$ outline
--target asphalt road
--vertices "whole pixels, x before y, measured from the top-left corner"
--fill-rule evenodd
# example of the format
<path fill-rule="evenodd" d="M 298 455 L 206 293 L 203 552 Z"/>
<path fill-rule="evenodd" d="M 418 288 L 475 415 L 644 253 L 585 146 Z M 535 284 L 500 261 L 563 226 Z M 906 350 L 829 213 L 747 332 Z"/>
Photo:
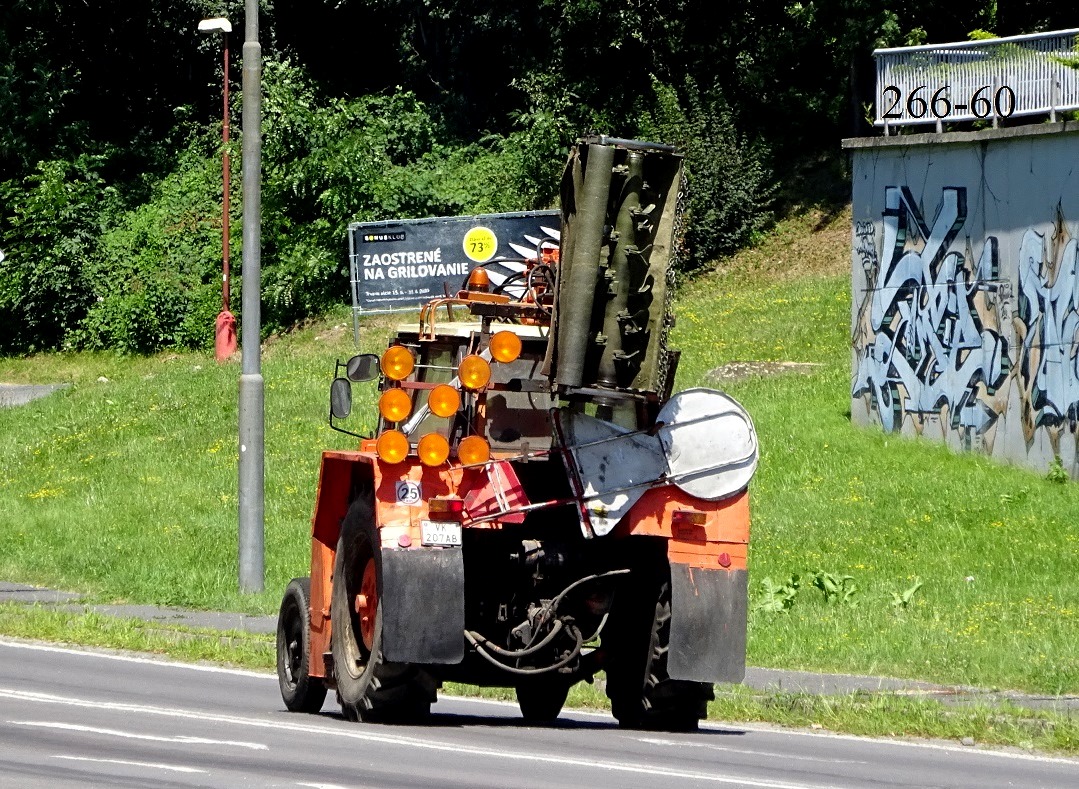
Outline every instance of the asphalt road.
<path fill-rule="evenodd" d="M 1079 762 L 939 744 L 872 740 L 826 734 L 710 725 L 695 735 L 621 731 L 604 715 L 569 713 L 553 727 L 525 727 L 511 704 L 442 697 L 428 726 L 392 726 L 349 723 L 340 717 L 330 697 L 321 716 L 300 715 L 284 712 L 274 677 L 247 672 L 0 640 L 0 788 L 75 787 L 349 787 L 487 787 L 505 789 L 512 787 L 746 787 L 780 789 L 835 787 L 1079 787 Z"/>

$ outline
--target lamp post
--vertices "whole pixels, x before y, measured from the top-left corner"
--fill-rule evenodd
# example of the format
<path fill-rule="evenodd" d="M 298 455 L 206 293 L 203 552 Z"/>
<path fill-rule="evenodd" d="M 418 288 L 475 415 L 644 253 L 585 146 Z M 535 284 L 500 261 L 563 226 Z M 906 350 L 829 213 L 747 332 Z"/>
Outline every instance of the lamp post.
<path fill-rule="evenodd" d="M 229 143 L 229 56 L 228 35 L 232 29 L 231 23 L 225 18 L 218 17 L 200 21 L 197 28 L 201 32 L 221 32 L 223 42 L 223 124 L 222 128 L 223 208 L 222 253 L 223 267 L 222 290 L 222 309 L 216 319 L 215 332 L 215 355 L 218 362 L 225 362 L 237 349 L 236 321 L 230 310 L 230 233 L 229 228 L 230 206 L 230 168 L 228 147 Z"/>
<path fill-rule="evenodd" d="M 264 383 L 261 371 L 261 99 L 261 46 L 258 40 L 258 0 L 245 0 L 245 36 L 243 48 L 243 133 L 242 156 L 243 188 L 242 314 L 244 319 L 239 397 L 239 586 L 241 592 L 256 593 L 264 590 L 264 432 L 265 428 Z"/>

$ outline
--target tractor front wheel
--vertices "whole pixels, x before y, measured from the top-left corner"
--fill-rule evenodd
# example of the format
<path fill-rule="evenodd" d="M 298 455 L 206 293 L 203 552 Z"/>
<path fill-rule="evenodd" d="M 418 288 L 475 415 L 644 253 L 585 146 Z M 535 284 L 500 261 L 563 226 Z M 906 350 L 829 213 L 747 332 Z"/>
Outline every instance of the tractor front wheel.
<path fill-rule="evenodd" d="M 317 713 L 321 710 L 327 691 L 322 679 L 309 676 L 310 655 L 310 578 L 294 578 L 286 589 L 279 612 L 276 637 L 277 669 L 280 690 L 287 709 L 293 712 Z"/>
<path fill-rule="evenodd" d="M 425 717 L 429 712 L 434 693 L 434 684 L 426 674 L 412 665 L 386 662 L 382 654 L 382 569 L 380 540 L 374 521 L 373 502 L 362 496 L 352 504 L 343 522 L 335 558 L 331 604 L 333 670 L 343 714 L 351 720 L 404 720 Z"/>

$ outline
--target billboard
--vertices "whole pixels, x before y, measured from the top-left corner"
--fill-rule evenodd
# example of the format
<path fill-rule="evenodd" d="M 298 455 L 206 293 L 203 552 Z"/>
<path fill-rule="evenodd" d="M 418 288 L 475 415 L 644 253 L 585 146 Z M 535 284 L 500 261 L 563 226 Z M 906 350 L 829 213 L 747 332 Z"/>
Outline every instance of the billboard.
<path fill-rule="evenodd" d="M 481 265 L 487 270 L 493 288 L 513 284 L 515 275 L 525 272 L 525 259 L 536 257 L 538 248 L 558 247 L 560 231 L 560 211 L 541 211 L 357 223 L 349 225 L 350 273 L 354 312 L 387 312 L 419 306 L 434 298 L 454 294 L 463 287 L 472 269 Z"/>

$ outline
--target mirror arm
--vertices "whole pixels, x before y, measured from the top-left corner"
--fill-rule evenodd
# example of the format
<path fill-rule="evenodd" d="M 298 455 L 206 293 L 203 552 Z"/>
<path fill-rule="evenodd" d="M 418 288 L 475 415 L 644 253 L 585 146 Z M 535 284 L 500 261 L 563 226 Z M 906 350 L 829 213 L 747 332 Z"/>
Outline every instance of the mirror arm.
<path fill-rule="evenodd" d="M 334 424 L 334 418 L 332 412 L 330 412 L 328 421 L 329 425 L 333 430 L 361 439 L 366 439 L 371 438 L 371 436 L 367 436 L 345 429 Z"/>

